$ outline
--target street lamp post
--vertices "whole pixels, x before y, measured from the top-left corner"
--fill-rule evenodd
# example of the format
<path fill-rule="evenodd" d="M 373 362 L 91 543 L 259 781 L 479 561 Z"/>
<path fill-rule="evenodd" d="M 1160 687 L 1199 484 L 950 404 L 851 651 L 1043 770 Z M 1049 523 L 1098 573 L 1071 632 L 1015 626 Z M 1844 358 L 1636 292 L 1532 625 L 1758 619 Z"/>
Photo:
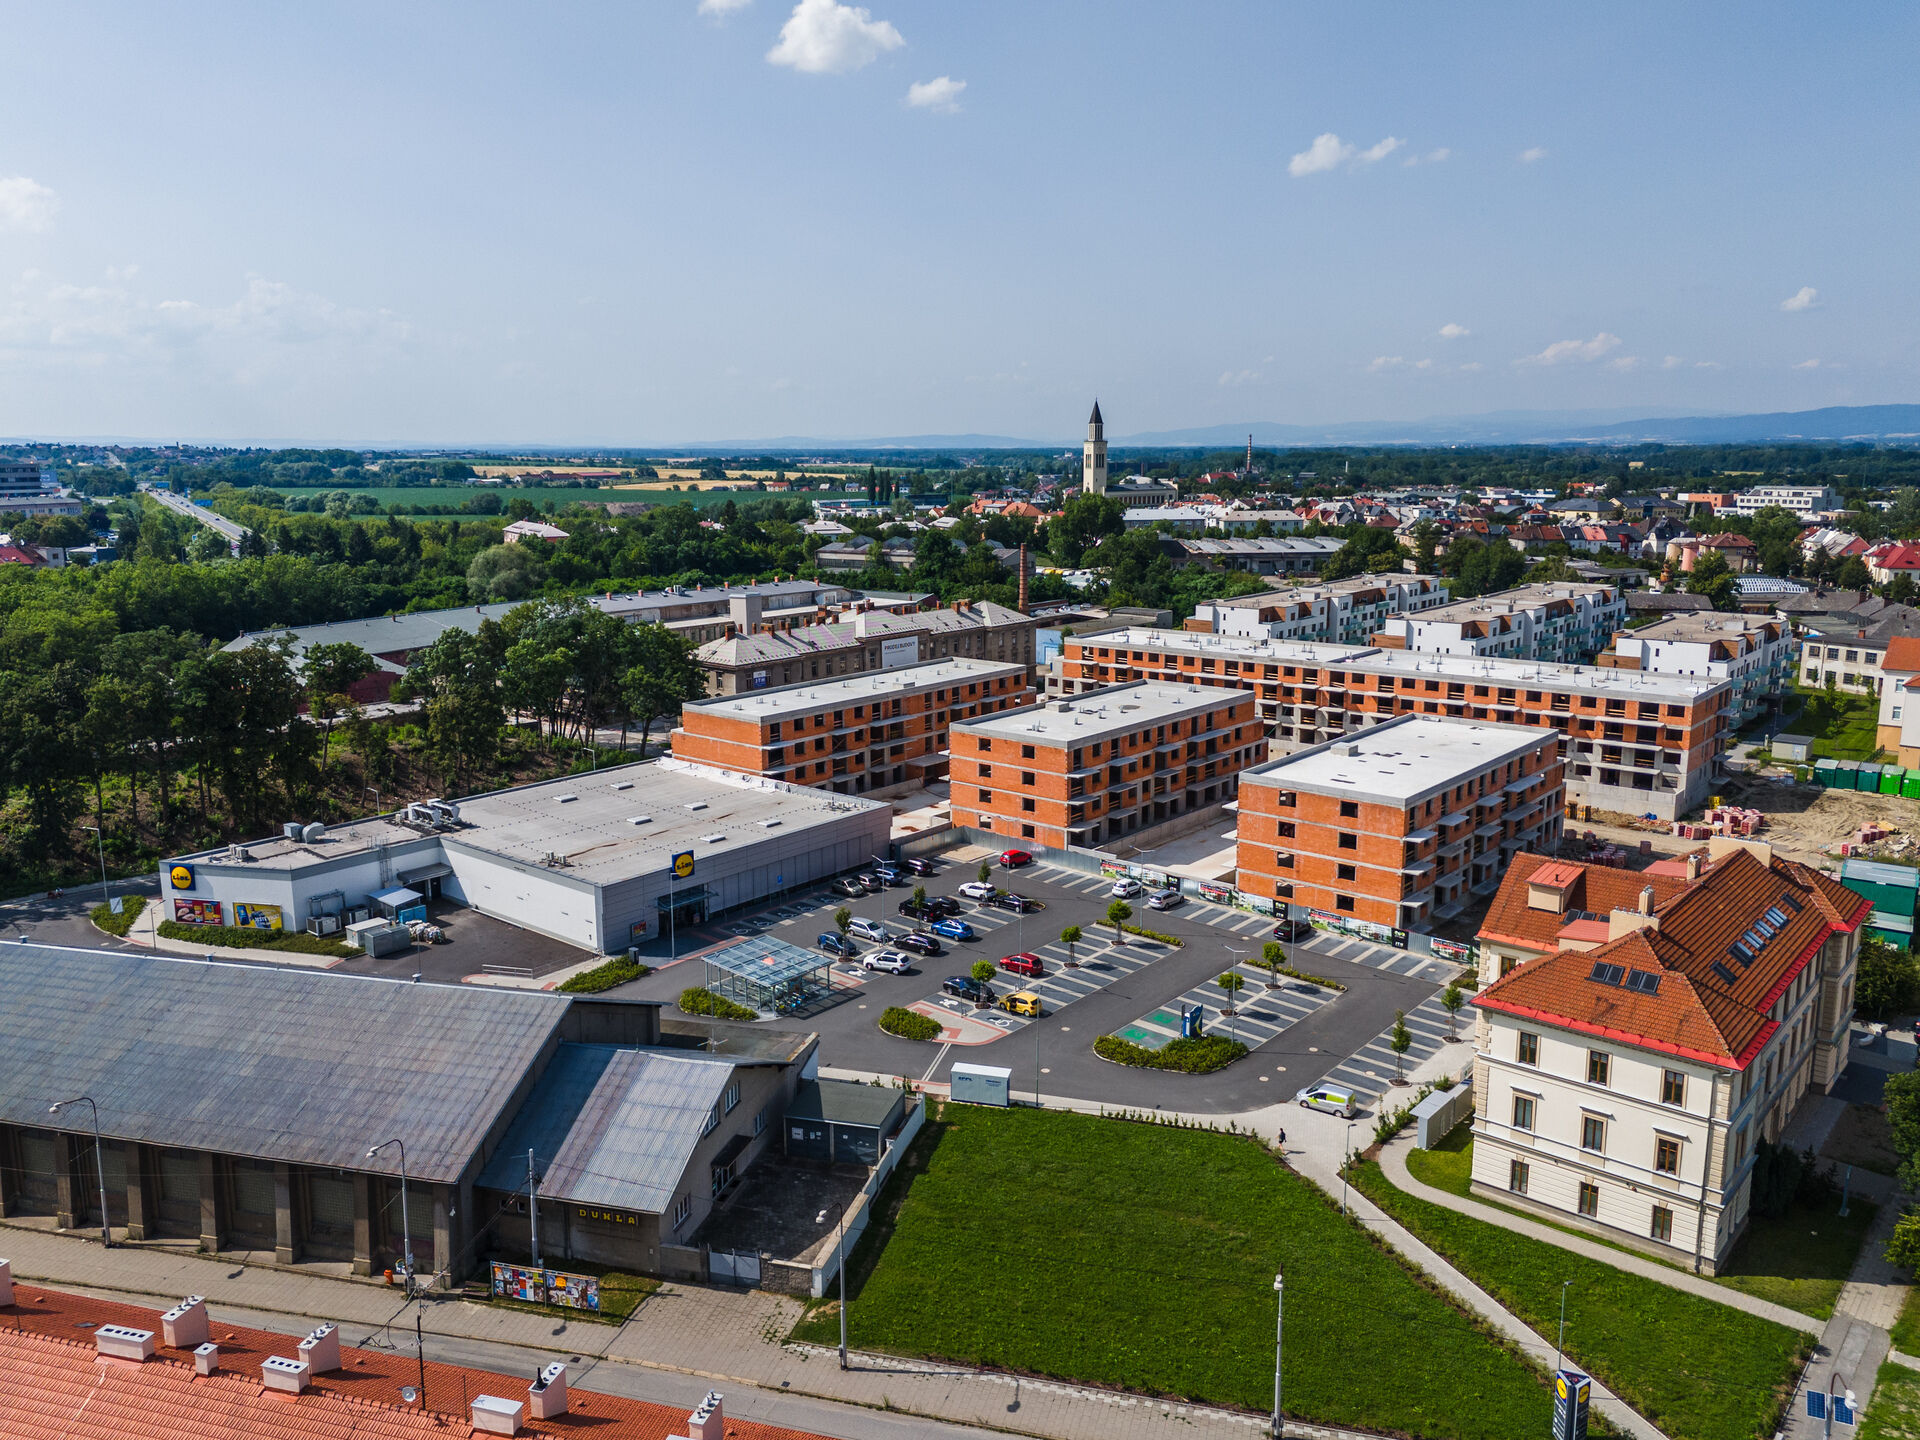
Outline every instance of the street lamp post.
<path fill-rule="evenodd" d="M 1276 1273 L 1273 1286 L 1276 1294 L 1276 1340 L 1271 1434 L 1273 1440 L 1282 1440 L 1282 1370 L 1284 1307 L 1283 1273 Z"/>
<path fill-rule="evenodd" d="M 1555 1372 L 1562 1368 L 1563 1361 L 1566 1302 L 1567 1289 L 1572 1284 L 1571 1280 L 1562 1281 L 1562 1293 L 1560 1299 L 1560 1314 L 1556 1353 Z"/>
<path fill-rule="evenodd" d="M 1348 1200 L 1348 1173 L 1352 1156 L 1351 1137 L 1356 1121 L 1349 1121 L 1346 1126 L 1345 1155 L 1341 1172 L 1343 1185 L 1342 1204 L 1342 1215 L 1349 1215 Z"/>
<path fill-rule="evenodd" d="M 81 828 L 93 831 L 96 835 L 97 846 L 101 875 L 103 894 L 103 905 L 110 906 L 111 899 L 104 859 L 104 847 L 103 834 L 99 826 L 85 826 Z"/>
<path fill-rule="evenodd" d="M 412 1296 L 415 1265 L 411 1244 L 411 1235 L 408 1210 L 408 1190 L 404 1142 L 397 1137 L 371 1147 L 366 1153 L 366 1158 L 371 1159 L 388 1146 L 398 1147 L 401 1188 L 403 1243 L 403 1266 L 407 1295 Z"/>
<path fill-rule="evenodd" d="M 90 1096 L 82 1096 L 52 1104 L 49 1108 L 49 1114 L 57 1114 L 66 1106 L 84 1102 L 90 1106 L 94 1134 L 101 1230 L 103 1247 L 108 1247 L 112 1244 L 104 1178 L 103 1147 L 100 1134 L 97 1104 Z"/>

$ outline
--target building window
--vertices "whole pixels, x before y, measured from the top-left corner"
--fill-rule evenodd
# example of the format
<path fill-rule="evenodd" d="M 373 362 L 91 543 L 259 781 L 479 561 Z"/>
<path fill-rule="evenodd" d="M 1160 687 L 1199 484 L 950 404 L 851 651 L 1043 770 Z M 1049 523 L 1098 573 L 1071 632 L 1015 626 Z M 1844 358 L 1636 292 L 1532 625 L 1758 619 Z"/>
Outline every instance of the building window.
<path fill-rule="evenodd" d="M 1340 893 L 1336 898 L 1336 909 L 1340 911 L 1351 912 L 1355 911 L 1355 902 L 1354 897 Z"/>
<path fill-rule="evenodd" d="M 1516 1095 L 1513 1099 L 1513 1125 L 1515 1129 L 1531 1132 L 1535 1127 L 1535 1101 L 1531 1097 Z"/>
<path fill-rule="evenodd" d="M 1590 1182 L 1583 1181 L 1579 1183 L 1577 1204 L 1579 1214 L 1591 1218 L 1597 1218 L 1599 1192 L 1597 1186 Z"/>
<path fill-rule="evenodd" d="M 1591 1116 L 1583 1116 L 1581 1128 L 1581 1145 L 1583 1149 L 1604 1154 L 1606 1126 L 1604 1120 Z"/>
<path fill-rule="evenodd" d="M 1659 1173 L 1677 1177 L 1679 1168 L 1680 1142 L 1674 1138 L 1662 1136 L 1656 1138 L 1654 1168 Z"/>
<path fill-rule="evenodd" d="M 1036 809 L 1036 803 L 1033 797 L 1023 797 L 1022 802 L 1022 810 L 1025 812 L 1034 812 Z"/>
<path fill-rule="evenodd" d="M 1519 1063 L 1531 1066 L 1537 1066 L 1539 1062 L 1539 1037 L 1537 1033 L 1529 1032 L 1518 1032 L 1516 1056 Z"/>
<path fill-rule="evenodd" d="M 1357 818 L 1359 814 L 1359 807 L 1357 802 L 1351 801 L 1341 801 L 1340 806 L 1340 816 L 1347 818 Z"/>
<path fill-rule="evenodd" d="M 1677 1106 L 1685 1106 L 1685 1073 L 1669 1070 L 1663 1070 L 1661 1098 L 1662 1103 Z"/>
<path fill-rule="evenodd" d="M 737 1083 L 729 1086 L 725 1093 L 724 1100 L 725 1113 L 730 1113 L 740 1103 L 741 1095 L 740 1087 Z"/>
<path fill-rule="evenodd" d="M 1337 879 L 1341 881 L 1353 881 L 1356 877 L 1356 869 L 1353 865 L 1341 864 L 1337 866 Z"/>
<path fill-rule="evenodd" d="M 712 1106 L 708 1111 L 702 1127 L 702 1137 L 717 1127 L 720 1121 L 720 1111 L 718 1106 Z"/>
<path fill-rule="evenodd" d="M 1357 836 L 1353 834 L 1347 834 L 1343 833 L 1338 836 L 1338 845 L 1340 849 L 1351 850 L 1357 850 Z"/>
<path fill-rule="evenodd" d="M 1671 1209 L 1661 1206 L 1655 1206 L 1652 1210 L 1650 1233 L 1652 1238 L 1665 1242 L 1671 1240 L 1673 1217 Z"/>
<path fill-rule="evenodd" d="M 1511 1192 L 1524 1196 L 1528 1192 L 1529 1165 L 1525 1162 L 1514 1160 L 1510 1162 L 1509 1187 Z"/>
<path fill-rule="evenodd" d="M 1589 1083 L 1601 1086 L 1609 1085 L 1610 1069 L 1610 1056 L 1607 1052 L 1589 1051 L 1587 1078 Z"/>
<path fill-rule="evenodd" d="M 680 1196 L 675 1203 L 673 1219 L 673 1225 L 676 1230 L 689 1219 L 692 1209 L 692 1200 L 691 1191 Z"/>

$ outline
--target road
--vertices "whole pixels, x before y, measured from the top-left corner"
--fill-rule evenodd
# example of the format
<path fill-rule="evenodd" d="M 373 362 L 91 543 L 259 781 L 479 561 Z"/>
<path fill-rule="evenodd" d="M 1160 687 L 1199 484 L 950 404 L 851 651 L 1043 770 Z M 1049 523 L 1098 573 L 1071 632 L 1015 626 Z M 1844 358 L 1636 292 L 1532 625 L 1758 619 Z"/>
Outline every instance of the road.
<path fill-rule="evenodd" d="M 248 529 L 217 514 L 208 508 L 196 505 L 189 498 L 164 489 L 152 488 L 141 492 L 169 510 L 207 526 L 236 544 L 250 533 Z"/>

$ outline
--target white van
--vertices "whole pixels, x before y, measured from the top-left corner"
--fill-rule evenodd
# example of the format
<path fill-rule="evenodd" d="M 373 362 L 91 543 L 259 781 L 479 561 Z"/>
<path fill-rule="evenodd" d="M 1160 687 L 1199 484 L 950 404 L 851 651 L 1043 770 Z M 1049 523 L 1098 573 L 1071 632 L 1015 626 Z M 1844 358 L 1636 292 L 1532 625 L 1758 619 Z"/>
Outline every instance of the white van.
<path fill-rule="evenodd" d="M 1350 1119 L 1357 1114 L 1359 1108 L 1352 1094 L 1339 1088 L 1323 1085 L 1315 1085 L 1301 1089 L 1296 1097 L 1302 1107 L 1324 1111 Z"/>

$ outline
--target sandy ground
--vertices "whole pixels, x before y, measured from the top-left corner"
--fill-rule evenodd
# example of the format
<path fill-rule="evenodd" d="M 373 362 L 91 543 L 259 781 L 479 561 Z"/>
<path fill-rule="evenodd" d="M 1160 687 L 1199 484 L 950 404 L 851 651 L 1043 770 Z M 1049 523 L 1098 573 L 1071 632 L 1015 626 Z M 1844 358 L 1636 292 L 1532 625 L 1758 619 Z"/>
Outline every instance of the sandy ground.
<path fill-rule="evenodd" d="M 1920 800 L 1886 795 L 1829 789 L 1753 776 L 1731 776 L 1721 785 L 1722 802 L 1764 810 L 1770 823 L 1761 836 L 1790 858 L 1810 862 L 1825 861 L 1864 824 L 1873 823 L 1898 833 L 1887 849 L 1893 855 L 1920 849 Z"/>

